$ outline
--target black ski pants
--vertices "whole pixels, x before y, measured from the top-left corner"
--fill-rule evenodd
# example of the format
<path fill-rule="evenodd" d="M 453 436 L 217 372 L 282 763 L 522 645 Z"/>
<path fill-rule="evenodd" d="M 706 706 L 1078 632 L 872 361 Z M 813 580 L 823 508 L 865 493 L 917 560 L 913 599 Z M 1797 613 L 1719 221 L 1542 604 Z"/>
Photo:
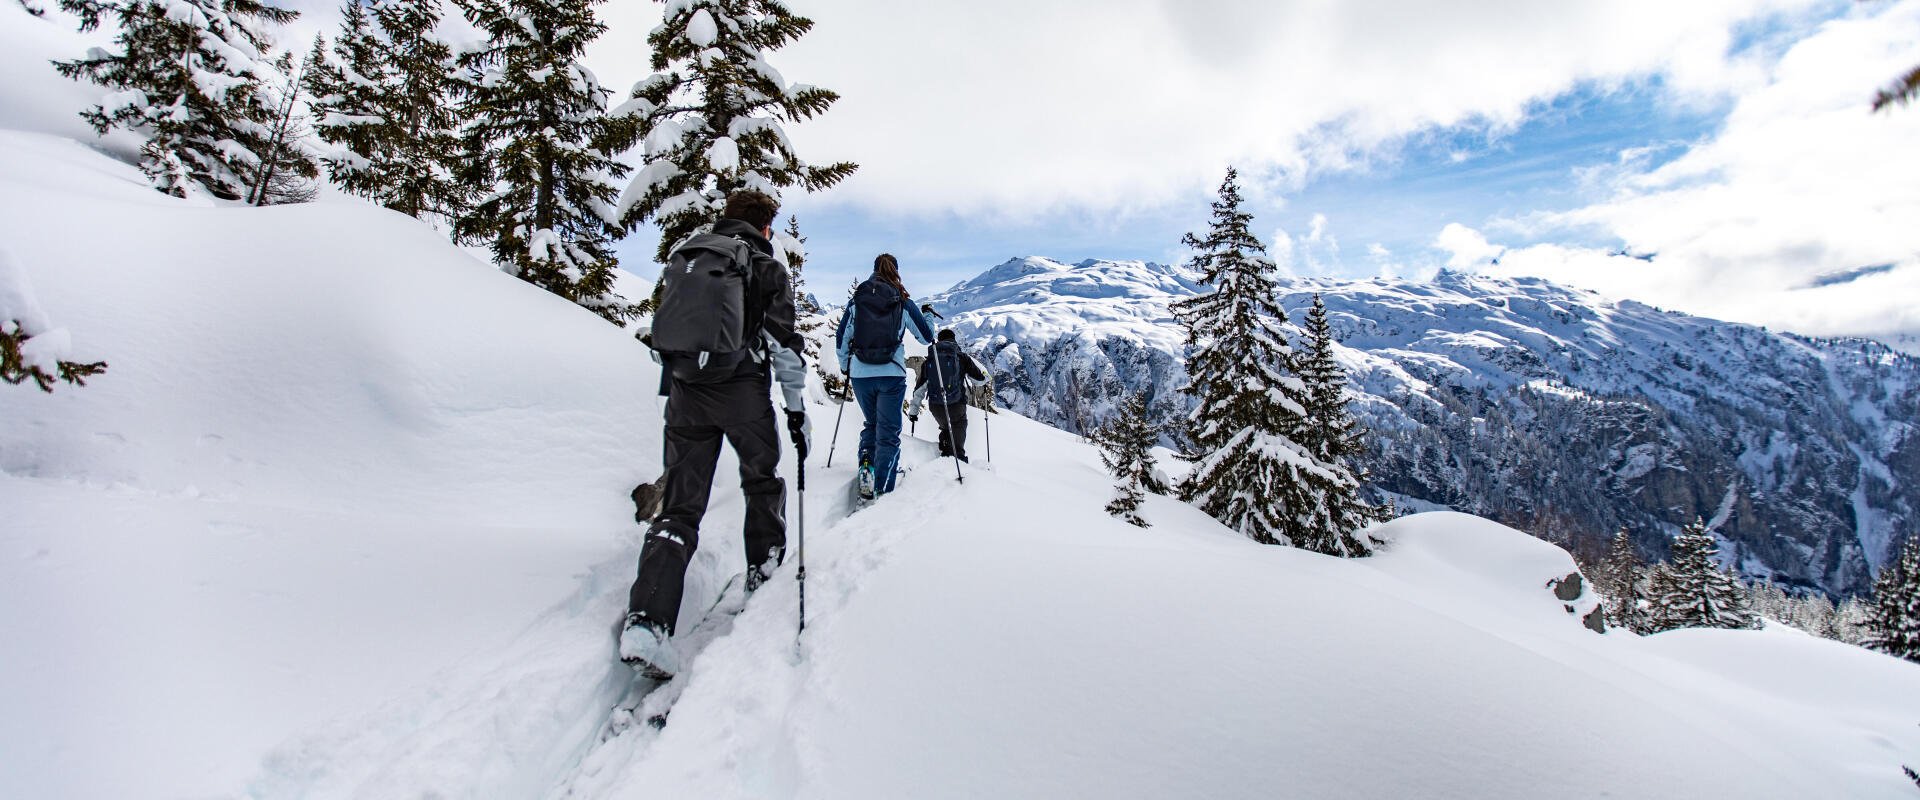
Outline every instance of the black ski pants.
<path fill-rule="evenodd" d="M 738 458 L 741 485 L 745 496 L 744 540 L 748 569 L 782 560 L 785 541 L 785 484 L 776 474 L 781 445 L 769 394 L 769 384 L 764 372 L 758 380 L 744 379 L 709 385 L 691 385 L 673 381 L 666 414 L 662 508 L 643 544 L 637 577 L 630 591 L 629 610 L 672 632 L 681 608 L 686 568 L 698 545 L 698 529 L 707 509 L 722 438 L 731 444 Z"/>
<path fill-rule="evenodd" d="M 965 445 L 967 433 L 967 406 L 964 402 L 948 405 L 929 403 L 927 410 L 939 424 L 939 449 L 942 456 L 954 456 L 963 461 L 967 460 Z"/>

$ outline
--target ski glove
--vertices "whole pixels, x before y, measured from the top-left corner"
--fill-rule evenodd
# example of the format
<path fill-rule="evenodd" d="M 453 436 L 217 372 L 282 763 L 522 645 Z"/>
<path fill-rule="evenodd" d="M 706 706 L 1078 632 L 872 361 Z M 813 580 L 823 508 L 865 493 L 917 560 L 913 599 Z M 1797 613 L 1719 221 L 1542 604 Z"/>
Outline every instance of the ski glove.
<path fill-rule="evenodd" d="M 804 461 L 810 451 L 810 423 L 804 411 L 790 409 L 785 412 L 787 419 L 787 426 L 800 460 Z"/>

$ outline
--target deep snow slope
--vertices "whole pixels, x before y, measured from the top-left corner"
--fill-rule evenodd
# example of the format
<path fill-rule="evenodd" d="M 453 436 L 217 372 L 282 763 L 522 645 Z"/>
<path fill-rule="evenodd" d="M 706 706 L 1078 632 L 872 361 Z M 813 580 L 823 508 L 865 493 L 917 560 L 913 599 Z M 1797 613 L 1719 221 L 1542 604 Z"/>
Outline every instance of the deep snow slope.
<path fill-rule="evenodd" d="M 1755 327 L 1688 316 L 1529 279 L 1496 280 L 1449 272 L 1430 281 L 1283 279 L 1280 302 L 1298 325 L 1316 293 L 1324 297 L 1351 385 L 1355 412 L 1376 432 L 1366 464 L 1380 489 L 1519 525 L 1537 534 L 1597 545 L 1625 526 L 1657 557 L 1678 525 L 1702 517 L 1727 539 L 1726 555 L 1750 576 L 1840 593 L 1864 592 L 1872 574 L 1920 516 L 1920 359 L 1865 340 L 1808 340 Z M 1102 421 L 1128 392 L 1146 390 L 1161 420 L 1184 418 L 1182 333 L 1166 304 L 1203 289 L 1185 269 L 1157 264 L 1092 260 L 1072 264 L 1032 257 L 1008 261 L 929 300 L 994 368 L 1002 403 L 1070 430 Z"/>
<path fill-rule="evenodd" d="M 0 625 L 8 649 L 0 688 L 0 783 L 11 797 L 180 795 L 228 791 L 252 772 L 269 745 L 341 712 L 424 687 L 440 667 L 497 644 L 573 589 L 582 567 L 621 551 L 631 515 L 626 489 L 659 471 L 652 365 L 626 334 L 473 259 L 409 219 L 355 203 L 260 209 L 202 208 L 154 194 L 137 172 L 62 138 L 0 131 L 0 245 L 12 253 L 54 323 L 72 332 L 74 357 L 110 363 L 86 388 L 0 387 L 0 605 L 13 610 Z"/>

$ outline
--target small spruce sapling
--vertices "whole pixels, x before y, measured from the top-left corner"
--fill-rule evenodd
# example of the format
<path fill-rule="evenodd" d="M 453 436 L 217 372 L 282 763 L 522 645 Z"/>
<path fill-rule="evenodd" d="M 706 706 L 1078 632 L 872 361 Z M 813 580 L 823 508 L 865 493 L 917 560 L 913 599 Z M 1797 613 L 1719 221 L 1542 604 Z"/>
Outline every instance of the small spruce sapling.
<path fill-rule="evenodd" d="M 1159 484 L 1156 474 L 1156 463 L 1151 449 L 1159 439 L 1159 432 L 1151 420 L 1146 393 L 1142 391 L 1130 395 L 1104 425 L 1095 432 L 1094 440 L 1100 446 L 1103 464 L 1118 481 L 1113 498 L 1105 507 L 1108 513 L 1138 527 L 1151 527 L 1140 515 L 1138 510 L 1146 493 L 1164 493 L 1167 488 Z"/>
<path fill-rule="evenodd" d="M 806 241 L 799 228 L 796 217 L 790 216 L 786 229 L 775 235 L 776 251 L 784 254 L 795 301 L 796 326 L 805 343 L 805 358 L 812 363 L 819 363 L 820 344 L 815 337 L 826 323 L 822 309 L 804 287 L 803 268 L 806 258 L 804 245 Z"/>

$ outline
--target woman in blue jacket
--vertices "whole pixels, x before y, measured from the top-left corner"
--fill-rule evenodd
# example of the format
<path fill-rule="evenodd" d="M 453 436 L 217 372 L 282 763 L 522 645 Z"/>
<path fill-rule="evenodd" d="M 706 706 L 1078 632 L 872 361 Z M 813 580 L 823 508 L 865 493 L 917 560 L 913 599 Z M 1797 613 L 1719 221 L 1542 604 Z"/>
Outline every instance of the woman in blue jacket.
<path fill-rule="evenodd" d="M 860 488 L 863 499 L 894 490 L 907 377 L 905 334 L 910 331 L 921 344 L 932 343 L 933 331 L 901 282 L 896 257 L 883 253 L 876 258 L 872 277 L 860 284 L 842 316 L 837 338 L 837 351 L 842 370 L 850 379 L 854 395 L 865 419 L 859 440 Z"/>

